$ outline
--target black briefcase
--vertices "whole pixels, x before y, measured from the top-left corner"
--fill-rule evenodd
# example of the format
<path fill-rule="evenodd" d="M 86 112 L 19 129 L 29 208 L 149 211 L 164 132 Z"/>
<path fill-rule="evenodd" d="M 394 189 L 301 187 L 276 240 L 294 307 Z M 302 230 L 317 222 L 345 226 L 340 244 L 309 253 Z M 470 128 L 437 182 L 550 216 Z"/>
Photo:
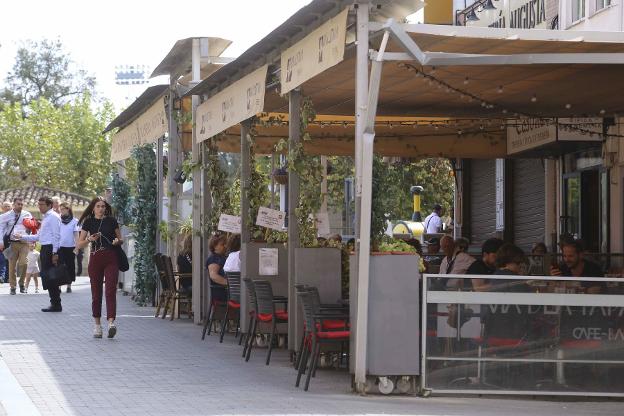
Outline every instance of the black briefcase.
<path fill-rule="evenodd" d="M 47 271 L 46 284 L 47 287 L 56 286 L 60 286 L 72 283 L 72 279 L 67 268 L 65 264 L 61 264 L 52 267 Z"/>

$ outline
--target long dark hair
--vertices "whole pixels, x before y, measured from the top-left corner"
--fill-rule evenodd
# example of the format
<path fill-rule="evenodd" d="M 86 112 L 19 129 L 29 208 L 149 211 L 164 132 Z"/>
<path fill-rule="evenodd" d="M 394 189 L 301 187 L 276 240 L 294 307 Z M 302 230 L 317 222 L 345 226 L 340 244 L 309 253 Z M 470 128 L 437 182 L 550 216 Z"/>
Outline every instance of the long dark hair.
<path fill-rule="evenodd" d="M 93 198 L 79 219 L 78 224 L 82 225 L 86 219 L 94 216 L 93 211 L 95 206 L 97 202 L 101 201 L 105 203 L 105 211 L 104 216 L 112 216 L 112 207 L 103 197 L 99 196 L 97 197 Z"/>

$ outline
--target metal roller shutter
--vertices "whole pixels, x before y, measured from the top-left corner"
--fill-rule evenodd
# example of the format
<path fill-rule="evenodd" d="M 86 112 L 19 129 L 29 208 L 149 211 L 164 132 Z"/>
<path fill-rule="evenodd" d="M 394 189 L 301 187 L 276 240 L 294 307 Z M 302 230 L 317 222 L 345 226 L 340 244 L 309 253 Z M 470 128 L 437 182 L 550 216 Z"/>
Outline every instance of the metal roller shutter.
<path fill-rule="evenodd" d="M 525 251 L 525 253 L 530 253 L 532 246 L 535 242 L 543 242 L 545 238 L 545 169 L 541 159 L 517 159 L 513 161 L 512 186 L 512 222 L 514 243 Z"/>
<path fill-rule="evenodd" d="M 470 238 L 471 246 L 480 248 L 482 244 L 486 239 L 495 236 L 496 218 L 496 206 L 495 171 L 495 160 L 479 160 L 470 160 Z"/>

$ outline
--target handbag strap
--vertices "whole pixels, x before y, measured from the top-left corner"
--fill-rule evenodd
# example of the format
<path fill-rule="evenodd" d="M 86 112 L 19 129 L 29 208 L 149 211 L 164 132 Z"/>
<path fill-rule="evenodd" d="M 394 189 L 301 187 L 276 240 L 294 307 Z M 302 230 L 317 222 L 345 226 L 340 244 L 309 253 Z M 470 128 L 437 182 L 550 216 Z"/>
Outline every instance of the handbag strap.
<path fill-rule="evenodd" d="M 5 234 L 10 236 L 13 231 L 15 226 L 19 220 L 20 216 L 21 218 L 21 213 L 20 213 L 16 215 L 16 218 L 14 223 L 9 232 Z"/>

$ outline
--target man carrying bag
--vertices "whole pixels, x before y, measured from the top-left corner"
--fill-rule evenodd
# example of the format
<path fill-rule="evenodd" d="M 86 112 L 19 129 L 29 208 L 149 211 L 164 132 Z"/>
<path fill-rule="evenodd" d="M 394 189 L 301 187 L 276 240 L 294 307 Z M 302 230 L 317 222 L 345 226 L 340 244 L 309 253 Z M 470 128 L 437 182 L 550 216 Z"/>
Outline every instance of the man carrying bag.
<path fill-rule="evenodd" d="M 24 281 L 29 250 L 28 245 L 11 237 L 15 234 L 24 234 L 26 230 L 23 224 L 24 219 L 32 218 L 30 212 L 23 210 L 23 201 L 21 197 L 16 197 L 13 201 L 13 209 L 6 212 L 0 216 L 0 235 L 2 235 L 2 241 L 0 241 L 0 251 L 4 251 L 5 256 L 9 261 L 9 278 L 12 296 L 16 294 L 17 278 L 18 271 L 20 277 L 19 281 L 20 293 L 25 293 Z"/>
<path fill-rule="evenodd" d="M 16 234 L 15 237 L 27 242 L 34 242 L 39 241 L 41 248 L 40 256 L 41 264 L 41 275 L 44 290 L 48 290 L 50 301 L 50 306 L 41 310 L 44 312 L 61 312 L 62 310 L 60 295 L 61 291 L 59 286 L 67 283 L 64 279 L 64 272 L 57 267 L 58 263 L 58 257 L 57 253 L 60 246 L 60 236 L 61 220 L 59 215 L 52 210 L 53 201 L 48 197 L 40 197 L 38 203 L 38 207 L 42 215 L 42 220 L 41 227 L 38 234 L 32 235 L 20 235 Z"/>

